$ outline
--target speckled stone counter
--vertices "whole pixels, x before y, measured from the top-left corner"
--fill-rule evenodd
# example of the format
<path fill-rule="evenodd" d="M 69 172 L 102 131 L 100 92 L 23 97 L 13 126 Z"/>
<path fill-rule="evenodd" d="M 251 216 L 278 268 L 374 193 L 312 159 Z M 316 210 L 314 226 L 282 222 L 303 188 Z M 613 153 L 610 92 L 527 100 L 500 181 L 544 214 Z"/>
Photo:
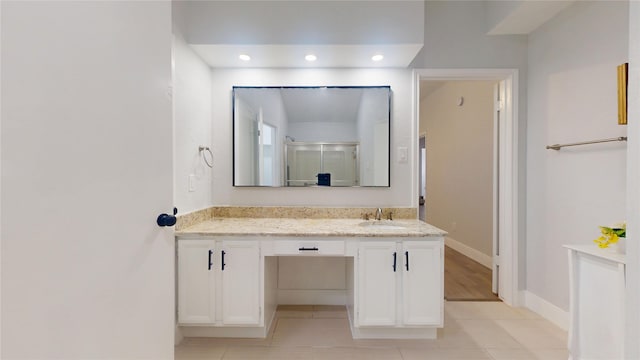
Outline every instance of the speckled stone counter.
<path fill-rule="evenodd" d="M 287 219 L 361 219 L 366 214 L 373 217 L 376 212 L 376 208 L 362 208 L 364 207 L 346 208 L 309 207 L 287 206 L 223 206 L 221 207 L 212 207 L 183 214 L 178 214 L 176 226 L 176 230 L 181 230 L 211 219 L 226 218 L 249 218 L 253 219 L 264 218 Z M 385 218 L 389 213 L 393 213 L 393 218 L 397 220 L 404 219 L 416 219 L 418 215 L 418 209 L 397 207 L 389 208 L 382 208 Z"/>
<path fill-rule="evenodd" d="M 288 236 L 303 237 L 307 236 L 338 237 L 410 237 L 445 236 L 446 232 L 422 221 L 403 219 L 391 221 L 386 220 L 338 219 L 302 219 L 280 218 L 217 218 L 203 221 L 175 232 L 177 236 L 186 236 L 190 235 L 207 236 L 231 235 L 246 236 Z"/>

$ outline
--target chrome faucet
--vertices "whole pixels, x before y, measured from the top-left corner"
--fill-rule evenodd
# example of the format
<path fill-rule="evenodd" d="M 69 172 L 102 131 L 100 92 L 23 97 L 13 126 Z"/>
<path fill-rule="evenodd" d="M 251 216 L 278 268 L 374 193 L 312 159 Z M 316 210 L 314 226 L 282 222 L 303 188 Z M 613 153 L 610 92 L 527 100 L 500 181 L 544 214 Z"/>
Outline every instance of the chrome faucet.
<path fill-rule="evenodd" d="M 382 209 L 380 208 L 378 208 L 376 212 L 376 217 L 375 215 L 376 220 L 381 220 L 382 216 Z"/>

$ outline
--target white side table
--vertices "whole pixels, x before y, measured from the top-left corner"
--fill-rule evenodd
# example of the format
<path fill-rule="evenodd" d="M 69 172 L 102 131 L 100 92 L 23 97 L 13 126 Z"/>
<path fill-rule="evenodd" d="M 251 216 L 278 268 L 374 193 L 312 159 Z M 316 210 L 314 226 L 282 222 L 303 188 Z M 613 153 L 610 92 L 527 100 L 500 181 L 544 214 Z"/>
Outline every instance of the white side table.
<path fill-rule="evenodd" d="M 570 318 L 568 344 L 570 356 L 569 360 L 604 359 L 623 359 L 624 349 L 625 256 L 608 249 L 601 249 L 594 245 L 564 245 L 568 250 L 570 285 Z"/>

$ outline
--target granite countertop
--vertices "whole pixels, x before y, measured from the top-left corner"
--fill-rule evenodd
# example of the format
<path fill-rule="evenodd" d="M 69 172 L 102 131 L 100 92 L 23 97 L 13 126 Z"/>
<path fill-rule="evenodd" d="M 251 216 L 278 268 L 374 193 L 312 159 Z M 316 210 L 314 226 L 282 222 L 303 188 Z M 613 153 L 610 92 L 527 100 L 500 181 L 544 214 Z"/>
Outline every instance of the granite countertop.
<path fill-rule="evenodd" d="M 210 220 L 206 220 L 175 232 L 176 236 L 195 235 L 234 235 L 257 236 L 294 236 L 299 237 L 308 236 L 373 237 L 408 237 L 445 236 L 446 232 L 422 221 L 403 219 L 391 221 L 385 220 L 340 219 L 306 219 L 284 218 L 217 218 Z M 367 226 L 360 225 L 367 222 Z"/>

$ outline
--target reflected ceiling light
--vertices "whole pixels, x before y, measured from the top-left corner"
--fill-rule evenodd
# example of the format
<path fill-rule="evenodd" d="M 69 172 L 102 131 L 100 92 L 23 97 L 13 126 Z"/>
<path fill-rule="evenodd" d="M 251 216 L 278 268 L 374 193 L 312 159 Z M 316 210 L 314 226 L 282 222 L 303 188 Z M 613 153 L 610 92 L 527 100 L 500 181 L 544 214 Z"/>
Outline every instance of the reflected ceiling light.
<path fill-rule="evenodd" d="M 240 56 L 239 54 L 239 59 L 243 61 L 250 61 L 251 59 L 251 57 L 249 55 L 245 54 L 241 54 Z"/>
<path fill-rule="evenodd" d="M 308 54 L 305 56 L 305 60 L 311 62 L 316 61 L 317 59 L 317 57 L 313 54 Z"/>
<path fill-rule="evenodd" d="M 382 59 L 385 57 L 381 54 L 377 54 L 371 57 L 372 60 L 377 62 L 378 61 L 384 60 Z"/>

